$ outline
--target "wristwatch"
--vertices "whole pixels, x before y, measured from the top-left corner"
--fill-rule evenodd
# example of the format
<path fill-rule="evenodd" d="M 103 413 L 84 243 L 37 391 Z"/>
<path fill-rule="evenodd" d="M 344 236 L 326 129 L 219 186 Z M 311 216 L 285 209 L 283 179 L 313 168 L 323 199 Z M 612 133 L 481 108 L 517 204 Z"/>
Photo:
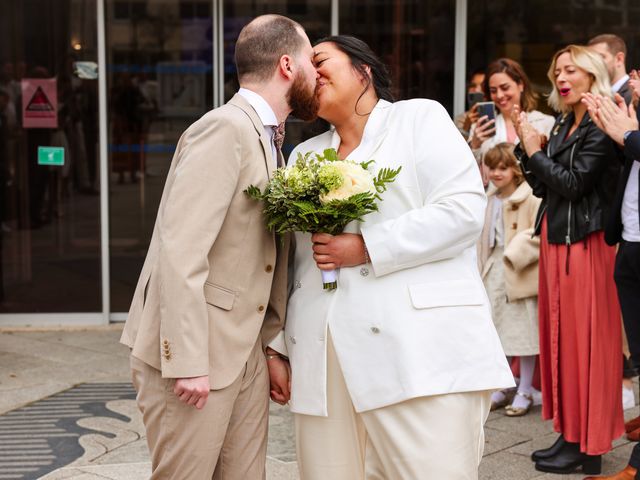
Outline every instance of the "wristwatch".
<path fill-rule="evenodd" d="M 623 135 L 623 143 L 626 142 L 626 141 L 629 136 L 633 131 L 634 130 L 627 130 Z"/>

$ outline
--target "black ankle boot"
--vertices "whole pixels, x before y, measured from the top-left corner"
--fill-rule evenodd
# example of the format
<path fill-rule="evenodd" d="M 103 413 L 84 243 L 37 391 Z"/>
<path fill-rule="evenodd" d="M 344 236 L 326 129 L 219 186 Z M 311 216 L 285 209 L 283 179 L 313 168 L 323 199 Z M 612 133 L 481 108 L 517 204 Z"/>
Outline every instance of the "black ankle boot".
<path fill-rule="evenodd" d="M 601 472 L 601 456 L 597 455 L 593 456 L 582 453 L 579 449 L 579 444 L 566 442 L 565 444 L 556 455 L 538 460 L 535 465 L 536 470 L 546 472 L 560 474 L 569 474 L 574 472 L 581 467 L 584 474 L 593 475 L 599 475 Z"/>
<path fill-rule="evenodd" d="M 558 437 L 552 446 L 547 448 L 534 451 L 531 456 L 532 461 L 536 462 L 542 459 L 546 459 L 554 456 L 559 453 L 565 444 L 566 443 L 564 439 L 563 435 L 559 435 Z"/>

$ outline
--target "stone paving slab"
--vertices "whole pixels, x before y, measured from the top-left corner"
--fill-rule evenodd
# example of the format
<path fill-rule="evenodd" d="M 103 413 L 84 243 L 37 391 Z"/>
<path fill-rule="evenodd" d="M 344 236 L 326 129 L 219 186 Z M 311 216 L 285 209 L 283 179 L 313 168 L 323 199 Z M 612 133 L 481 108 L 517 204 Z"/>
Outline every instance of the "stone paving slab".
<path fill-rule="evenodd" d="M 122 325 L 88 329 L 38 330 L 23 329 L 9 332 L 0 329 L 0 414 L 12 410 L 82 383 L 107 382 L 129 382 L 128 349 L 118 343 Z M 150 469 L 148 453 L 141 419 L 134 400 L 107 401 L 107 407 L 129 421 L 105 417 L 90 417 L 80 420 L 81 427 L 92 431 L 79 438 L 85 454 L 72 463 L 41 478 L 48 480 L 86 480 L 101 479 L 124 480 L 148 478 Z M 533 450 L 549 446 L 556 438 L 550 422 L 540 420 L 540 407 L 535 407 L 528 415 L 518 418 L 508 418 L 500 411 L 491 413 L 486 424 L 486 441 L 484 458 L 480 466 L 480 480 L 576 480 L 585 477 L 581 474 L 559 476 L 537 472 L 529 457 Z M 270 426 L 267 465 L 267 480 L 299 480 L 295 458 L 295 447 L 292 416 L 288 409 L 272 403 L 270 410 Z M 624 467 L 634 444 L 622 438 L 615 441 L 613 450 L 603 458 L 603 474 L 612 473 Z M 630 409 L 624 413 L 627 419 L 637 415 L 637 409 Z"/>

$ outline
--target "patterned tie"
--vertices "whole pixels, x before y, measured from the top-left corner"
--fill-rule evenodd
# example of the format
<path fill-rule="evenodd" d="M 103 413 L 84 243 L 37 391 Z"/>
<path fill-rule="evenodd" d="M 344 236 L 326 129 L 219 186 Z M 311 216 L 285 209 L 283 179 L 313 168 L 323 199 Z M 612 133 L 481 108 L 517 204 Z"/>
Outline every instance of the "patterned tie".
<path fill-rule="evenodd" d="M 284 122 L 276 126 L 272 126 L 273 132 L 273 141 L 277 151 L 279 152 L 281 149 L 284 141 L 285 133 L 285 124 Z"/>

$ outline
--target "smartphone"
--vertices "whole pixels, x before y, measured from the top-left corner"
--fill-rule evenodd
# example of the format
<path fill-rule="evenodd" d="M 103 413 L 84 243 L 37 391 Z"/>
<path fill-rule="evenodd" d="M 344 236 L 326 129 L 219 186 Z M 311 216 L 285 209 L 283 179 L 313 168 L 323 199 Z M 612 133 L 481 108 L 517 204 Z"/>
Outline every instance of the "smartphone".
<path fill-rule="evenodd" d="M 484 99 L 484 94 L 481 92 L 471 92 L 467 93 L 467 98 L 468 108 L 471 109 L 475 104 L 483 101 Z"/>
<path fill-rule="evenodd" d="M 494 102 L 478 102 L 477 105 L 478 105 L 477 110 L 480 117 L 487 116 L 487 121 L 491 120 L 495 120 L 496 117 L 495 106 Z"/>

